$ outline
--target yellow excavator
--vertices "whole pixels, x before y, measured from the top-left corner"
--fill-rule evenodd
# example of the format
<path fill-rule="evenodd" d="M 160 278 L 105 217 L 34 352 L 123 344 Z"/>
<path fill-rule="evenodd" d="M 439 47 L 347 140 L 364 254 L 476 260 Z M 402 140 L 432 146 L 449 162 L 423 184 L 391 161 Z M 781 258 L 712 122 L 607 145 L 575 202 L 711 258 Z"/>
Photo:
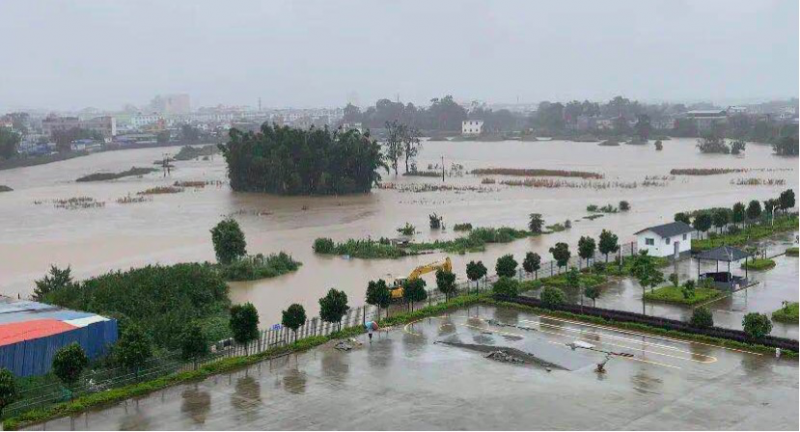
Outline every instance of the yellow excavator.
<path fill-rule="evenodd" d="M 393 301 L 403 300 L 403 286 L 406 281 L 410 280 L 414 280 L 425 274 L 434 272 L 440 269 L 445 271 L 452 272 L 452 264 L 450 258 L 448 257 L 443 260 L 419 266 L 412 271 L 407 278 L 398 278 L 393 281 L 393 285 L 390 287 L 391 297 Z"/>

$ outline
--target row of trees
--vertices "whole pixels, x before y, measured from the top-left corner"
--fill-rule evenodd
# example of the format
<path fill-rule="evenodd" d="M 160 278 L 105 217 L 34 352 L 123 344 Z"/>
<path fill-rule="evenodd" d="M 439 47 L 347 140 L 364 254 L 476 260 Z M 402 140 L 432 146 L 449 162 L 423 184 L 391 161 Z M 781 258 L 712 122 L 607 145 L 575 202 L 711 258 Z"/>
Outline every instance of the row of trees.
<path fill-rule="evenodd" d="M 674 220 L 688 224 L 701 233 L 707 233 L 713 226 L 719 234 L 728 224 L 743 225 L 755 223 L 765 216 L 772 216 L 774 212 L 779 211 L 785 212 L 794 207 L 796 203 L 795 194 L 792 189 L 787 189 L 776 198 L 769 199 L 762 202 L 753 199 L 746 205 L 740 201 L 729 208 L 716 208 L 692 213 L 680 212 L 675 214 Z"/>
<path fill-rule="evenodd" d="M 386 132 L 385 151 L 386 159 L 397 176 L 398 172 L 398 166 L 401 159 L 405 158 L 405 173 L 416 170 L 415 159 L 421 149 L 420 140 L 420 131 L 416 128 L 396 121 L 386 123 Z"/>
<path fill-rule="evenodd" d="M 432 99 L 429 108 L 418 107 L 411 103 L 405 104 L 387 99 L 378 100 L 374 106 L 367 108 L 362 114 L 361 109 L 349 103 L 345 108 L 342 122 L 347 123 L 361 122 L 366 128 L 377 129 L 394 122 L 413 128 L 429 131 L 436 131 L 455 132 L 461 130 L 462 121 L 468 118 L 468 110 L 455 102 L 452 96 L 448 95 L 441 98 Z"/>
<path fill-rule="evenodd" d="M 230 140 L 220 147 L 228 166 L 228 174 L 232 188 L 236 191 L 266 192 L 282 195 L 325 195 L 369 192 L 380 179 L 378 168 L 387 168 L 379 144 L 367 134 L 362 134 L 356 130 L 342 131 L 331 131 L 327 129 L 297 129 L 285 126 L 263 124 L 259 133 L 230 130 Z"/>

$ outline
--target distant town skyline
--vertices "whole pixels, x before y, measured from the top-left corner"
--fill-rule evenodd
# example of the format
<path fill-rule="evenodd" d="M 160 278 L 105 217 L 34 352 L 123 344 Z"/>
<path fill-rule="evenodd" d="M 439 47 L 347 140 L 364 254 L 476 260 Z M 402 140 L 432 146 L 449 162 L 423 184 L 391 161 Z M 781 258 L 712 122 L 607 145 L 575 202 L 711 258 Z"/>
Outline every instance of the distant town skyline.
<path fill-rule="evenodd" d="M 145 105 L 157 94 L 190 94 L 193 108 L 222 104 L 257 106 L 260 97 L 265 108 L 291 107 L 300 108 L 344 106 L 354 94 L 362 107 L 384 97 L 425 106 L 431 98 L 449 94 L 462 101 L 476 100 L 499 103 L 581 100 L 607 100 L 618 95 L 642 101 L 741 103 L 798 97 L 798 2 L 789 0 L 749 1 L 728 0 L 686 1 L 520 2 L 456 1 L 360 2 L 238 2 L 234 5 L 209 2 L 102 1 L 60 2 L 10 0 L 0 3 L 0 39 L 15 42 L 5 45 L 6 66 L 0 72 L 0 109 L 36 108 L 67 111 L 93 107 L 103 110 L 120 110 L 124 104 Z"/>

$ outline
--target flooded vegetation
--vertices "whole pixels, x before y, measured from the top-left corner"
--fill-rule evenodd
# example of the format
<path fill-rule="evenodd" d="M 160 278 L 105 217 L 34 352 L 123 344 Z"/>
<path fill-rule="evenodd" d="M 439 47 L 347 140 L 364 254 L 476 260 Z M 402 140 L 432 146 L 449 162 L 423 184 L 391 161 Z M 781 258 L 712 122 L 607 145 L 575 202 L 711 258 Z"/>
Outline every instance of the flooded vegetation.
<path fill-rule="evenodd" d="M 128 170 L 114 173 L 112 172 L 97 173 L 84 176 L 76 179 L 76 182 L 86 182 L 105 181 L 114 180 L 126 177 L 137 177 L 159 171 L 161 169 L 151 168 L 132 167 Z"/>
<path fill-rule="evenodd" d="M 529 169 L 507 168 L 482 168 L 480 169 L 473 169 L 470 173 L 474 175 L 498 175 L 515 176 L 538 177 L 576 177 L 584 179 L 600 179 L 604 178 L 603 174 L 581 171 L 558 170 L 540 169 Z"/>

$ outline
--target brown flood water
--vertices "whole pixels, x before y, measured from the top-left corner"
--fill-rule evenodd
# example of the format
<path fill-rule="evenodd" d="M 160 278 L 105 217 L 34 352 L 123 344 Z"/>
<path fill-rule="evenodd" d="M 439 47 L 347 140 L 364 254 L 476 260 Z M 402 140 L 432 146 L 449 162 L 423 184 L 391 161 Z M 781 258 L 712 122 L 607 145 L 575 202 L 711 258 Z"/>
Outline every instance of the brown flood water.
<path fill-rule="evenodd" d="M 525 226 L 528 213 L 542 213 L 548 224 L 572 219 L 574 228 L 565 232 L 489 247 L 486 252 L 452 257 L 458 277 L 463 280 L 466 261 L 479 259 L 492 264 L 501 254 L 534 251 L 549 259 L 548 248 L 558 241 L 566 241 L 574 248 L 580 235 L 597 236 L 603 228 L 617 232 L 622 242 L 633 241 L 633 232 L 650 225 L 671 221 L 674 212 L 718 205 L 727 207 L 738 201 L 770 198 L 789 187 L 798 190 L 797 159 L 774 157 L 769 146 L 750 144 L 743 156 L 699 154 L 693 139 L 666 141 L 662 152 L 655 151 L 653 146 L 600 147 L 594 143 L 545 142 L 425 142 L 418 164 L 423 169 L 444 157 L 446 164 L 459 163 L 470 169 L 481 167 L 507 167 L 587 170 L 605 174 L 605 182 L 637 182 L 637 188 L 562 188 L 552 189 L 482 185 L 480 176 L 448 177 L 446 185 L 481 187 L 485 192 L 461 191 L 415 193 L 379 189 L 368 195 L 340 197 L 284 197 L 232 192 L 227 185 L 207 187 L 176 194 L 154 196 L 151 202 L 121 205 L 114 200 L 154 186 L 171 184 L 177 180 L 225 180 L 225 163 L 219 155 L 208 161 L 175 162 L 176 168 L 167 179 L 159 173 L 107 182 L 75 183 L 77 177 L 99 171 L 121 171 L 134 166 L 149 166 L 165 153 L 175 153 L 178 148 L 130 150 L 103 153 L 42 166 L 0 171 L 0 183 L 16 189 L 0 196 L 0 294 L 25 297 L 33 291 L 33 280 L 41 277 L 51 264 L 70 265 L 79 278 L 150 263 L 214 260 L 209 231 L 223 216 L 234 215 L 246 233 L 249 253 L 288 252 L 304 264 L 298 272 L 270 280 L 230 284 L 234 302 L 252 301 L 259 310 L 263 328 L 280 321 L 280 310 L 294 302 L 303 304 L 313 316 L 318 311 L 317 299 L 333 286 L 346 291 L 354 304 L 361 304 L 368 280 L 407 273 L 417 265 L 442 258 L 442 254 L 374 261 L 315 256 L 310 246 L 315 238 L 323 236 L 339 241 L 349 238 L 396 237 L 396 229 L 408 221 L 418 227 L 417 240 L 454 237 L 451 229 L 434 235 L 428 228 L 428 214 L 435 212 L 443 216 L 447 227 L 459 222 L 470 222 L 475 226 Z M 696 167 L 772 169 L 706 177 L 677 177 L 662 187 L 641 187 L 646 176 L 668 176 L 670 169 Z M 99 209 L 66 210 L 34 202 L 85 195 L 107 203 Z M 594 221 L 582 220 L 587 204 L 616 204 L 622 199 L 631 202 L 632 210 L 628 213 L 607 215 Z M 784 180 L 785 186 L 739 186 L 731 184 L 732 179 L 756 178 Z M 384 176 L 384 182 L 441 184 L 441 179 Z"/>

